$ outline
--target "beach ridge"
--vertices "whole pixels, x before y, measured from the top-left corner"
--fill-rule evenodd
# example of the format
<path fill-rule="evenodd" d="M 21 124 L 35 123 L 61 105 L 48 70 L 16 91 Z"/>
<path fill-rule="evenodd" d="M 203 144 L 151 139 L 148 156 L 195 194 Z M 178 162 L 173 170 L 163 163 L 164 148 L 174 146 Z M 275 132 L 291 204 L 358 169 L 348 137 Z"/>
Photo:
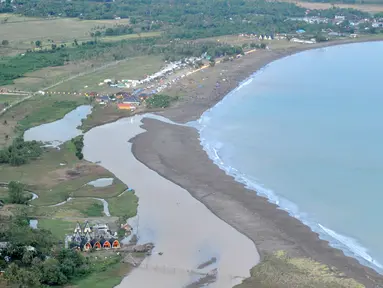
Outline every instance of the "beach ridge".
<path fill-rule="evenodd" d="M 142 128 L 147 131 L 131 139 L 132 147 L 132 152 L 136 159 L 165 178 L 182 187 L 203 204 L 218 217 L 254 241 L 262 259 L 267 253 L 283 250 L 293 257 L 306 257 L 335 268 L 349 277 L 355 279 L 367 287 L 382 287 L 383 277 L 373 270 L 360 264 L 356 259 L 347 256 L 340 250 L 330 247 L 327 241 L 319 239 L 319 235 L 301 222 L 254 192 L 246 188 L 214 164 L 200 145 L 198 131 L 193 128 L 176 126 L 151 119 L 143 119 Z M 339 42 L 333 43 L 327 43 L 309 46 L 295 47 L 288 49 L 272 51 L 260 51 L 229 64 L 221 63 L 216 73 L 210 71 L 208 75 L 212 78 L 229 66 L 231 70 L 225 73 L 225 83 L 220 82 L 221 86 L 220 92 L 215 89 L 213 80 L 197 93 L 186 89 L 186 93 L 190 93 L 192 98 L 183 101 L 174 107 L 157 113 L 174 121 L 184 123 L 198 119 L 202 113 L 213 106 L 221 100 L 240 83 L 273 61 L 306 50 L 343 44 L 354 43 L 355 41 Z"/>

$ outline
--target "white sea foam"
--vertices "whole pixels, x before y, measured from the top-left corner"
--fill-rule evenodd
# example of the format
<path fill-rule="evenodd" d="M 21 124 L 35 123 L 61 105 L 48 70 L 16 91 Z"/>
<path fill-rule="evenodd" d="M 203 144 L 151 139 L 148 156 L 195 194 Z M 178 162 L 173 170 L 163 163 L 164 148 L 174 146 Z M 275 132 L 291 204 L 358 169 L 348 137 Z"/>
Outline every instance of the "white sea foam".
<path fill-rule="evenodd" d="M 300 211 L 297 205 L 290 201 L 284 198 L 279 196 L 271 190 L 264 187 L 260 182 L 249 175 L 240 172 L 240 171 L 224 162 L 219 155 L 220 151 L 225 145 L 220 142 L 213 142 L 202 137 L 203 131 L 211 120 L 209 112 L 217 107 L 217 105 L 208 110 L 196 121 L 187 124 L 198 129 L 199 131 L 201 145 L 212 161 L 229 175 L 234 177 L 236 181 L 244 184 L 246 188 L 256 191 L 258 195 L 266 197 L 270 203 L 276 204 L 279 208 L 288 212 L 291 216 L 296 218 L 309 227 L 310 229 L 318 234 L 320 238 L 329 242 L 330 246 L 342 250 L 348 256 L 356 258 L 362 264 L 372 268 L 378 272 L 383 274 L 383 265 L 376 261 L 372 256 L 368 254 L 368 249 L 359 244 L 357 240 L 340 234 L 322 225 L 313 219 L 306 213 Z M 232 91 L 222 100 L 217 104 L 220 104 L 227 99 L 234 96 L 235 92 L 247 85 L 253 80 L 254 74 L 247 80 L 240 84 L 237 88 Z M 262 72 L 264 68 L 257 73 Z"/>
<path fill-rule="evenodd" d="M 209 157 L 212 161 L 229 175 L 234 177 L 236 181 L 244 184 L 246 188 L 256 191 L 258 195 L 266 197 L 271 203 L 276 204 L 279 208 L 288 212 L 292 216 L 296 218 L 306 225 L 310 227 L 310 229 L 318 234 L 320 238 L 329 242 L 332 247 L 342 250 L 347 255 L 355 258 L 362 264 L 370 267 L 374 269 L 379 273 L 383 273 L 383 266 L 368 254 L 368 249 L 362 246 L 354 239 L 341 235 L 330 229 L 325 227 L 309 217 L 309 215 L 299 210 L 298 206 L 292 202 L 284 198 L 279 196 L 271 190 L 266 188 L 255 179 L 248 175 L 243 174 L 235 168 L 229 165 L 226 165 L 219 155 L 219 150 L 223 147 L 223 143 L 219 142 L 215 143 L 209 142 L 204 138 L 200 138 L 201 144 L 203 148 L 207 153 Z M 200 132 L 204 129 L 201 127 Z"/>

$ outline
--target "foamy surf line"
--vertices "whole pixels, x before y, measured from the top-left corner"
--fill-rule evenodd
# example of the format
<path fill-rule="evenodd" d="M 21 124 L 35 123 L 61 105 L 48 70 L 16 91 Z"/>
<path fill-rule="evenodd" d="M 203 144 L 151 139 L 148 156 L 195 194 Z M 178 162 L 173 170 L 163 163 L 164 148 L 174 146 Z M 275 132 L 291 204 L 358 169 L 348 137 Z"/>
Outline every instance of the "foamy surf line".
<path fill-rule="evenodd" d="M 211 160 L 221 169 L 225 171 L 227 175 L 232 176 L 238 182 L 242 183 L 247 188 L 255 191 L 259 195 L 267 198 L 269 202 L 277 205 L 281 209 L 286 211 L 291 216 L 299 220 L 313 231 L 318 234 L 321 239 L 329 242 L 330 246 L 341 250 L 348 256 L 355 258 L 363 265 L 370 267 L 379 273 L 383 274 L 383 265 L 381 264 L 370 255 L 368 253 L 368 249 L 359 244 L 357 240 L 340 234 L 314 221 L 305 213 L 299 210 L 298 206 L 292 202 L 284 198 L 279 196 L 272 191 L 263 187 L 262 185 L 253 180 L 248 176 L 242 173 L 233 167 L 225 164 L 219 156 L 219 151 L 214 147 L 221 146 L 222 148 L 222 144 L 210 145 L 204 138 L 200 138 L 201 144 Z"/>
<path fill-rule="evenodd" d="M 272 191 L 264 187 L 249 176 L 242 173 L 235 168 L 223 162 L 219 155 L 219 149 L 223 147 L 223 143 L 209 143 L 206 139 L 202 137 L 203 131 L 210 119 L 206 114 L 219 105 L 229 97 L 235 97 L 233 94 L 243 87 L 251 83 L 255 75 L 263 72 L 267 65 L 261 69 L 254 73 L 237 87 L 213 107 L 207 110 L 197 121 L 189 122 L 187 125 L 194 127 L 199 131 L 201 146 L 208 156 L 218 167 L 226 172 L 226 174 L 232 176 L 238 182 L 243 184 L 247 188 L 253 190 L 259 195 L 267 198 L 269 202 L 275 204 L 281 209 L 287 212 L 291 216 L 299 220 L 313 231 L 318 234 L 320 239 L 328 241 L 330 246 L 343 251 L 345 255 L 355 258 L 363 265 L 370 267 L 379 273 L 383 275 L 383 266 L 368 253 L 368 249 L 360 244 L 355 239 L 340 234 L 322 225 L 309 217 L 309 215 L 299 210 L 298 206 L 292 202 L 279 196 Z M 290 55 L 290 57 L 295 55 Z"/>

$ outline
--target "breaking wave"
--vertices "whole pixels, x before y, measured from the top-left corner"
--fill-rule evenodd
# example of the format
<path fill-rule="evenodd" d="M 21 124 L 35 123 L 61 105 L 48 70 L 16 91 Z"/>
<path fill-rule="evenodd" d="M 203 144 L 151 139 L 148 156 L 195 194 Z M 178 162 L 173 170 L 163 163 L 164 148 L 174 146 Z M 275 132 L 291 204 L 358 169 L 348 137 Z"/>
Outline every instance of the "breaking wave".
<path fill-rule="evenodd" d="M 255 179 L 249 175 L 242 173 L 234 167 L 227 164 L 223 161 L 219 154 L 224 145 L 222 142 L 215 142 L 210 139 L 208 140 L 202 137 L 204 129 L 209 123 L 211 119 L 208 115 L 210 111 L 219 105 L 234 93 L 243 87 L 251 83 L 254 75 L 242 83 L 215 106 L 206 111 L 199 120 L 188 123 L 188 125 L 197 128 L 199 132 L 201 145 L 212 161 L 229 175 L 233 177 L 238 182 L 242 183 L 247 189 L 255 190 L 258 195 L 266 197 L 270 203 L 276 204 L 279 208 L 288 212 L 290 216 L 294 217 L 310 228 L 314 232 L 318 234 L 321 239 L 329 242 L 330 246 L 342 250 L 345 255 L 355 258 L 363 265 L 370 267 L 379 273 L 383 274 L 383 265 L 376 261 L 372 256 L 368 254 L 368 249 L 362 246 L 354 239 L 340 234 L 318 223 L 307 214 L 299 210 L 298 206 L 292 202 L 284 198 L 279 196 L 273 191 L 266 188 Z M 258 73 L 264 69 L 261 69 Z"/>

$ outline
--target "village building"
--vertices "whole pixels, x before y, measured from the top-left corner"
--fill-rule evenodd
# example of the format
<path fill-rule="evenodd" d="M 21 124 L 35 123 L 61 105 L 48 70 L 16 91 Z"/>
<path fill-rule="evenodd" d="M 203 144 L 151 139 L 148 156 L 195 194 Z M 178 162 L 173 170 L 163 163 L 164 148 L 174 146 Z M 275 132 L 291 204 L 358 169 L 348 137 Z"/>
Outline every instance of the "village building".
<path fill-rule="evenodd" d="M 81 250 L 86 252 L 92 249 L 98 250 L 103 249 L 117 249 L 122 247 L 118 239 L 114 238 L 111 231 L 109 229 L 108 225 L 105 224 L 90 226 L 87 221 L 84 226 L 85 227 L 81 227 L 80 223 L 77 223 L 72 236 L 70 240 L 72 248 Z"/>
<path fill-rule="evenodd" d="M 120 103 L 116 105 L 118 106 L 118 108 L 122 110 L 125 110 L 134 111 L 136 108 L 137 107 L 131 104 L 128 104 Z"/>
<path fill-rule="evenodd" d="M 141 101 L 143 101 L 150 97 L 150 95 L 146 93 L 142 93 L 138 95 L 138 96 Z"/>
<path fill-rule="evenodd" d="M 127 96 L 123 98 L 122 103 L 125 104 L 138 105 L 140 104 L 140 100 L 135 96 Z"/>
<path fill-rule="evenodd" d="M 97 100 L 95 101 L 101 104 L 102 103 L 108 103 L 110 101 L 110 97 L 106 95 L 98 97 L 94 100 Z"/>
<path fill-rule="evenodd" d="M 130 235 L 133 229 L 128 223 L 124 224 L 121 224 L 120 228 L 124 230 L 125 230 L 125 235 Z"/>

